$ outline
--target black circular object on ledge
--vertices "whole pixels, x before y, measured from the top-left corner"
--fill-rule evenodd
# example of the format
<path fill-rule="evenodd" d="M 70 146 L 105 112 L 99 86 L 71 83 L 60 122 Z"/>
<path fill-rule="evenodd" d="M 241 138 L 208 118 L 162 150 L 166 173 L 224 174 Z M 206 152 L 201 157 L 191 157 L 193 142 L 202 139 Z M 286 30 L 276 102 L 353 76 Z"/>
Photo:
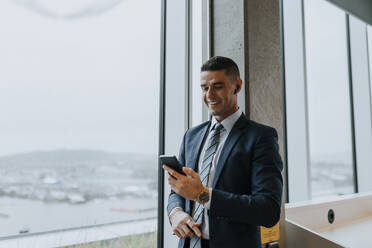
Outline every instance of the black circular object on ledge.
<path fill-rule="evenodd" d="M 335 219 L 335 214 L 333 210 L 334 209 L 329 209 L 328 214 L 328 221 L 331 225 L 334 221 Z"/>

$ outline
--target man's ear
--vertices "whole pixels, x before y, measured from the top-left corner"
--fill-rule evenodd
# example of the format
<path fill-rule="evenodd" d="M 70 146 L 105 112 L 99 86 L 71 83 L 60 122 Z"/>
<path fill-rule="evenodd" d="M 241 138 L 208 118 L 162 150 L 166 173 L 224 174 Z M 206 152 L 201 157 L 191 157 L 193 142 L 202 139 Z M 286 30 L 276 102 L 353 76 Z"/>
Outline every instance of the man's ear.
<path fill-rule="evenodd" d="M 238 84 L 235 90 L 234 89 L 234 94 L 237 94 L 240 88 L 240 86 Z"/>
<path fill-rule="evenodd" d="M 241 78 L 237 79 L 236 83 L 236 87 L 234 91 L 234 94 L 236 94 L 241 90 L 242 82 Z"/>
<path fill-rule="evenodd" d="M 236 86 L 234 91 L 234 95 L 238 94 L 238 93 L 241 89 L 243 82 L 241 78 L 238 78 L 235 83 L 235 87 Z"/>

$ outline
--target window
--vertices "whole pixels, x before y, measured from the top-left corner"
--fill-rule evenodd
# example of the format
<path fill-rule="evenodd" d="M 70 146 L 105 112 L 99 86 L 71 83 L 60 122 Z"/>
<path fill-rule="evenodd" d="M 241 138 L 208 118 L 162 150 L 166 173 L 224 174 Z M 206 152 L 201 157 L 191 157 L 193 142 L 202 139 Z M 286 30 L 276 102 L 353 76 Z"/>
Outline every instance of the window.
<path fill-rule="evenodd" d="M 366 35 L 365 24 L 326 1 L 320 0 L 308 0 L 293 2 L 289 0 L 282 0 L 284 63 L 285 67 L 286 117 L 286 140 L 287 148 L 288 202 L 294 202 L 310 200 L 314 198 L 327 198 L 331 195 L 338 195 L 369 191 L 372 186 L 367 176 L 369 172 L 371 129 L 370 123 L 371 117 L 371 111 L 368 79 Z"/>
<path fill-rule="evenodd" d="M 165 38 L 165 59 L 164 63 L 165 69 L 164 79 L 165 93 L 164 120 L 164 154 L 178 155 L 182 139 L 186 130 L 190 127 L 199 124 L 207 119 L 207 115 L 203 108 L 200 85 L 200 68 L 205 55 L 206 34 L 203 30 L 207 25 L 205 17 L 208 4 L 207 1 L 165 1 L 165 19 L 166 17 L 164 40 Z M 168 214 L 166 208 L 170 191 L 166 173 L 164 173 L 163 181 L 164 191 L 164 202 L 163 223 L 164 227 L 163 238 L 163 243 L 164 247 L 176 247 L 179 240 L 177 236 L 172 234 L 171 226 L 169 224 Z"/>
<path fill-rule="evenodd" d="M 311 186 L 312 198 L 324 195 L 354 193 L 353 176 L 353 165 L 350 92 L 349 87 L 347 35 L 346 30 L 346 14 L 325 1 L 319 0 L 304 1 L 305 13 L 305 35 L 307 90 L 308 110 Z"/>
<path fill-rule="evenodd" d="M 0 113 L 2 117 L 0 124 L 0 214 L 1 221 L 0 238 L 21 233 L 34 233 L 116 222 L 124 222 L 147 218 L 156 232 L 157 214 L 157 173 L 160 53 L 160 1 L 131 0 L 89 1 L 54 1 L 38 0 L 0 1 L 0 54 L 0 69 Z"/>
<path fill-rule="evenodd" d="M 164 1 L 165 20 L 165 33 L 163 38 L 165 43 L 165 50 L 164 65 L 165 69 L 164 78 L 165 95 L 164 118 L 164 147 L 163 154 L 178 155 L 181 141 L 185 131 L 189 123 L 188 104 L 188 91 L 189 87 L 187 83 L 188 70 L 187 46 L 188 46 L 187 31 L 187 3 L 184 1 Z M 171 189 L 166 179 L 167 175 L 163 171 L 163 184 L 164 188 L 163 197 L 164 195 L 163 203 L 164 207 L 162 224 L 164 229 L 163 234 L 163 247 L 176 247 L 178 243 L 178 236 L 172 235 L 172 230 L 169 221 L 167 210 L 168 197 Z"/>

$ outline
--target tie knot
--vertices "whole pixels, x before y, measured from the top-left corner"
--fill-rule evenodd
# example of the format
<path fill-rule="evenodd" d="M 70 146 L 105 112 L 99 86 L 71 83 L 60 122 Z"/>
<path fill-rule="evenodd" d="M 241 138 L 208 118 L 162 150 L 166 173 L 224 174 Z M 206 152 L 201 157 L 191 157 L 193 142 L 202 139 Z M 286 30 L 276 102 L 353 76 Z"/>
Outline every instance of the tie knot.
<path fill-rule="evenodd" d="M 214 125 L 213 131 L 214 130 L 216 131 L 214 132 L 219 132 L 220 131 L 224 128 L 222 124 L 218 122 Z"/>

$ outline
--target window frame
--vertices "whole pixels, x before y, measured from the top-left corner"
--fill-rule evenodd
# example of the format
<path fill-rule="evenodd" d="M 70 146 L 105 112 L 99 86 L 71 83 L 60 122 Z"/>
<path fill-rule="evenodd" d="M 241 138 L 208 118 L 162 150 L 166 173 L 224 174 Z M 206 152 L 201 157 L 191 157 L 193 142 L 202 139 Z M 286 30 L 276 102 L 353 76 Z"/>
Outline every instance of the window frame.
<path fill-rule="evenodd" d="M 287 182 L 286 189 L 286 203 L 311 200 L 311 189 L 309 151 L 309 138 L 307 96 L 306 84 L 307 82 L 305 42 L 304 35 L 304 0 L 297 1 L 281 0 L 281 32 L 283 60 L 284 104 L 284 127 L 286 148 L 284 152 L 286 160 L 286 178 Z M 368 44 L 366 24 L 356 18 L 345 13 L 346 17 L 345 23 L 347 32 L 349 80 L 353 155 L 353 177 L 355 193 L 368 191 L 372 190 L 372 181 L 367 178 L 372 173 L 372 169 L 368 164 L 372 157 L 369 152 L 372 148 L 372 122 L 371 87 L 370 70 L 368 62 Z"/>
<path fill-rule="evenodd" d="M 181 1 L 182 2 L 162 0 L 162 21 L 161 52 L 161 79 L 160 96 L 159 155 L 166 154 L 171 154 L 178 155 L 178 150 L 184 133 L 192 124 L 192 96 L 191 92 L 192 82 L 192 41 L 191 37 L 192 25 L 192 2 L 187 0 Z M 166 209 L 170 187 L 165 180 L 166 176 L 159 163 L 159 169 L 158 180 L 159 190 L 158 195 L 159 199 L 158 212 L 158 237 L 157 248 L 177 246 L 178 240 L 175 235 L 171 235 L 171 231 Z M 205 0 L 202 5 L 202 57 L 203 61 L 209 58 L 210 54 L 210 0 Z M 171 11 L 181 22 L 177 27 L 183 35 L 176 36 L 177 40 L 170 41 L 168 35 L 173 35 L 169 28 L 169 24 L 173 22 L 169 15 Z M 177 58 L 169 56 L 172 52 L 171 48 L 172 42 L 182 44 L 183 49 L 174 50 L 172 54 L 177 54 Z M 202 121 L 207 121 L 209 118 L 208 113 L 205 107 L 199 106 Z M 173 70 L 169 70 L 170 65 L 180 71 Z M 172 76 L 176 76 L 179 80 L 172 80 Z M 170 106 L 174 107 L 173 111 L 169 110 Z M 173 97 L 176 93 L 180 97 Z M 170 121 L 177 119 L 177 123 Z M 177 91 L 174 85 L 178 86 Z M 173 7 L 170 3 L 174 3 Z"/>
<path fill-rule="evenodd" d="M 282 20 L 281 24 L 282 36 L 283 65 L 284 69 L 283 77 L 285 97 L 284 108 L 284 118 L 286 125 L 284 126 L 286 150 L 285 149 L 286 167 L 287 195 L 286 202 L 301 201 L 308 200 L 311 196 L 310 173 L 309 151 L 308 132 L 306 78 L 304 30 L 303 0 L 299 1 L 281 0 L 281 12 Z M 296 150 L 291 150 L 294 146 Z"/>
<path fill-rule="evenodd" d="M 367 25 L 358 19 L 352 16 L 349 16 L 348 27 L 349 25 L 350 57 L 350 72 L 352 83 L 354 117 L 355 137 L 355 153 L 357 164 L 355 180 L 357 192 L 366 192 L 372 190 L 372 183 L 368 175 L 372 174 L 372 169 L 369 162 L 372 160 L 372 155 L 370 152 L 372 149 L 372 117 L 371 88 L 371 84 L 369 75 L 370 71 L 368 55 L 368 51 Z"/>

